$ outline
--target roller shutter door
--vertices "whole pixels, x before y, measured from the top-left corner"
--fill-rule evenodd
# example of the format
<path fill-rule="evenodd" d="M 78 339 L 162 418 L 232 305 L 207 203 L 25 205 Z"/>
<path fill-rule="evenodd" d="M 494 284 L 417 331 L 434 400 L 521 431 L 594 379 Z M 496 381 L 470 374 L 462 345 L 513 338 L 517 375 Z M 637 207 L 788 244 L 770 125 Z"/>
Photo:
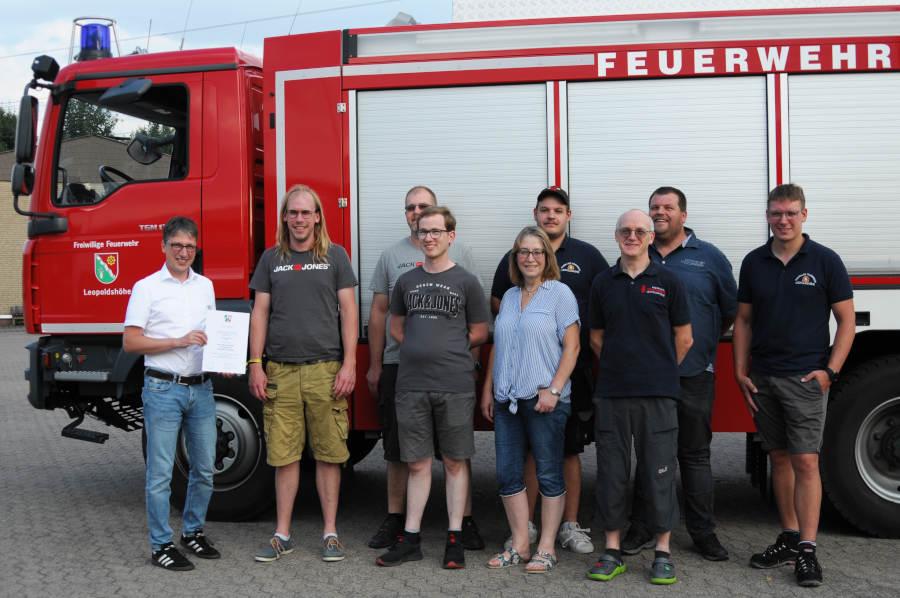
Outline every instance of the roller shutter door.
<path fill-rule="evenodd" d="M 764 211 L 768 186 L 766 118 L 766 90 L 764 77 L 736 77 L 571 83 L 568 87 L 569 178 L 573 212 L 572 235 L 595 244 L 612 263 L 618 254 L 613 231 L 619 214 L 631 208 L 647 209 L 649 195 L 657 186 L 668 185 L 683 189 L 688 199 L 688 226 L 695 229 L 698 237 L 716 244 L 728 257 L 737 275 L 743 255 L 768 239 Z"/>
<path fill-rule="evenodd" d="M 542 84 L 359 92 L 357 97 L 358 227 L 358 260 L 361 288 L 361 321 L 367 324 L 371 298 L 370 283 L 375 264 L 385 248 L 409 234 L 403 214 L 404 196 L 409 188 L 420 183 L 435 190 L 439 203 L 450 207 L 457 219 L 457 239 L 472 248 L 481 281 L 488 295 L 495 267 L 522 227 L 532 222 L 531 211 L 537 193 L 547 182 L 546 86 Z"/>
<path fill-rule="evenodd" d="M 803 186 L 808 201 L 809 217 L 803 229 L 813 238 L 837 251 L 851 271 L 861 272 L 897 271 L 900 258 L 900 211 L 896 209 L 900 183 L 900 73 L 793 75 L 789 80 L 790 146 L 791 180 Z"/>

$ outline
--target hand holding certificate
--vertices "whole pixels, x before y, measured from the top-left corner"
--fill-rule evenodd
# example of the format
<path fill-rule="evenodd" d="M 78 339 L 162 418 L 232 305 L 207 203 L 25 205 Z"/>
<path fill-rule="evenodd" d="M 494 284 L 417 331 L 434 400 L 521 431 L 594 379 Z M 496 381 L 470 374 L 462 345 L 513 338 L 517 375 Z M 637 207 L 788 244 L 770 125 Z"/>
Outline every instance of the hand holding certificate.
<path fill-rule="evenodd" d="M 249 329 L 249 313 L 216 310 L 206 317 L 206 333 L 208 341 L 203 348 L 202 368 L 204 372 L 215 372 L 219 373 L 244 374 L 246 366 L 246 357 Z"/>

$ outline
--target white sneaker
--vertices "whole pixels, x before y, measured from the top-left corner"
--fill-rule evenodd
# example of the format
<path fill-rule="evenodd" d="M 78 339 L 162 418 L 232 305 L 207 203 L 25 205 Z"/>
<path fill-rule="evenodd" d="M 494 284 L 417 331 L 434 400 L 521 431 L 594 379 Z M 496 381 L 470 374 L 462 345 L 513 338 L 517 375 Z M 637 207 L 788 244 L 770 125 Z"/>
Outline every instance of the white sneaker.
<path fill-rule="evenodd" d="M 536 544 L 538 537 L 538 531 L 534 523 L 528 520 L 528 533 L 529 545 Z M 512 543 L 512 535 L 510 535 L 504 543 L 504 550 L 510 550 Z"/>
<path fill-rule="evenodd" d="M 559 544 L 564 548 L 576 553 L 583 554 L 594 552 L 594 546 L 588 534 L 591 530 L 588 528 L 581 528 L 577 522 L 563 522 L 560 527 L 557 537 Z"/>

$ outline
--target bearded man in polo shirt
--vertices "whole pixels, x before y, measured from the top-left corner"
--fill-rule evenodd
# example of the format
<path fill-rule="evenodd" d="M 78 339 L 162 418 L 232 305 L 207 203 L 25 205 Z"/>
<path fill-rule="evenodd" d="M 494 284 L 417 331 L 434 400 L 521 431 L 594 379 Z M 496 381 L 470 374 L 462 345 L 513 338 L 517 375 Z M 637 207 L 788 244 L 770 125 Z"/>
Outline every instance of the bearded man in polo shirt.
<path fill-rule="evenodd" d="M 213 489 L 213 467 L 217 434 L 215 408 L 211 381 L 202 371 L 202 347 L 208 341 L 204 331 L 207 314 L 216 307 L 212 282 L 190 269 L 196 255 L 198 232 L 196 224 L 190 218 L 175 216 L 164 225 L 162 248 L 166 261 L 161 270 L 137 282 L 129 299 L 124 326 L 123 347 L 126 352 L 143 354 L 146 367 L 142 395 L 146 439 L 146 503 L 152 563 L 167 570 L 180 571 L 191 570 L 195 566 L 171 543 L 172 531 L 168 522 L 171 477 L 179 430 L 183 430 L 190 467 L 185 505 L 183 510 L 181 544 L 195 556 L 207 559 L 219 558 L 220 554 L 205 537 L 203 531 L 208 505 Z"/>
<path fill-rule="evenodd" d="M 750 558 L 751 567 L 766 569 L 794 563 L 796 582 L 802 586 L 819 586 L 822 582 L 822 571 L 816 556 L 816 541 L 822 493 L 818 459 L 824 430 L 828 388 L 835 382 L 851 348 L 855 333 L 855 316 L 852 287 L 845 266 L 835 252 L 811 240 L 802 230 L 807 214 L 805 195 L 800 185 L 786 184 L 774 188 L 769 194 L 766 214 L 772 236 L 767 243 L 746 255 L 741 267 L 733 343 L 735 376 L 772 464 L 773 488 L 783 530 L 774 543 Z M 833 346 L 829 349 L 829 321 L 832 313 L 837 323 Z"/>
<path fill-rule="evenodd" d="M 712 438 L 712 413 L 715 396 L 715 359 L 720 335 L 731 327 L 735 313 L 737 288 L 729 261 L 714 245 L 698 238 L 692 229 L 685 226 L 688 214 L 685 193 L 674 187 L 664 186 L 654 190 L 649 199 L 649 212 L 654 224 L 655 239 L 650 248 L 651 259 L 676 273 L 687 291 L 694 344 L 679 368 L 681 393 L 677 405 L 679 422 L 678 443 L 678 458 L 684 497 L 686 527 L 697 549 L 706 560 L 721 561 L 728 559 L 728 553 L 717 538 L 713 512 L 714 484 L 710 461 L 710 445 Z M 645 503 L 639 477 L 635 482 L 631 526 L 622 543 L 622 552 L 629 555 L 654 546 L 653 536 L 644 523 Z"/>
<path fill-rule="evenodd" d="M 598 519 L 606 533 L 606 550 L 588 573 L 589 578 L 599 581 L 609 581 L 626 570 L 621 554 L 621 532 L 627 522 L 627 487 L 631 466 L 632 437 L 638 461 L 637 472 L 648 499 L 647 523 L 651 532 L 656 535 L 656 552 L 650 574 L 651 584 L 669 585 L 676 581 L 669 545 L 671 530 L 678 522 L 678 506 L 675 485 L 678 421 L 676 401 L 680 395 L 678 367 L 692 345 L 690 314 L 685 289 L 677 276 L 668 269 L 651 261 L 648 250 L 654 239 L 653 224 L 649 216 L 641 210 L 631 210 L 618 218 L 615 235 L 622 255 L 616 265 L 595 278 L 590 295 L 590 343 L 600 362 L 594 398 L 598 482 L 596 487 Z"/>

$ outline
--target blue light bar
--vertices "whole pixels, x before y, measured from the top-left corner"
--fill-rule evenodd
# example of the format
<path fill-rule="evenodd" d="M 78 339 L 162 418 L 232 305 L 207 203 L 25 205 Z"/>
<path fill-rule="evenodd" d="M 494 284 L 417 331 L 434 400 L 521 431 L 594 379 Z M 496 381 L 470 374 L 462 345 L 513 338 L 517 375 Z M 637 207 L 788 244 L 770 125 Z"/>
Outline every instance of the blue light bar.
<path fill-rule="evenodd" d="M 109 26 L 97 23 L 84 24 L 81 28 L 81 48 L 77 59 L 80 61 L 111 57 L 110 32 Z"/>

